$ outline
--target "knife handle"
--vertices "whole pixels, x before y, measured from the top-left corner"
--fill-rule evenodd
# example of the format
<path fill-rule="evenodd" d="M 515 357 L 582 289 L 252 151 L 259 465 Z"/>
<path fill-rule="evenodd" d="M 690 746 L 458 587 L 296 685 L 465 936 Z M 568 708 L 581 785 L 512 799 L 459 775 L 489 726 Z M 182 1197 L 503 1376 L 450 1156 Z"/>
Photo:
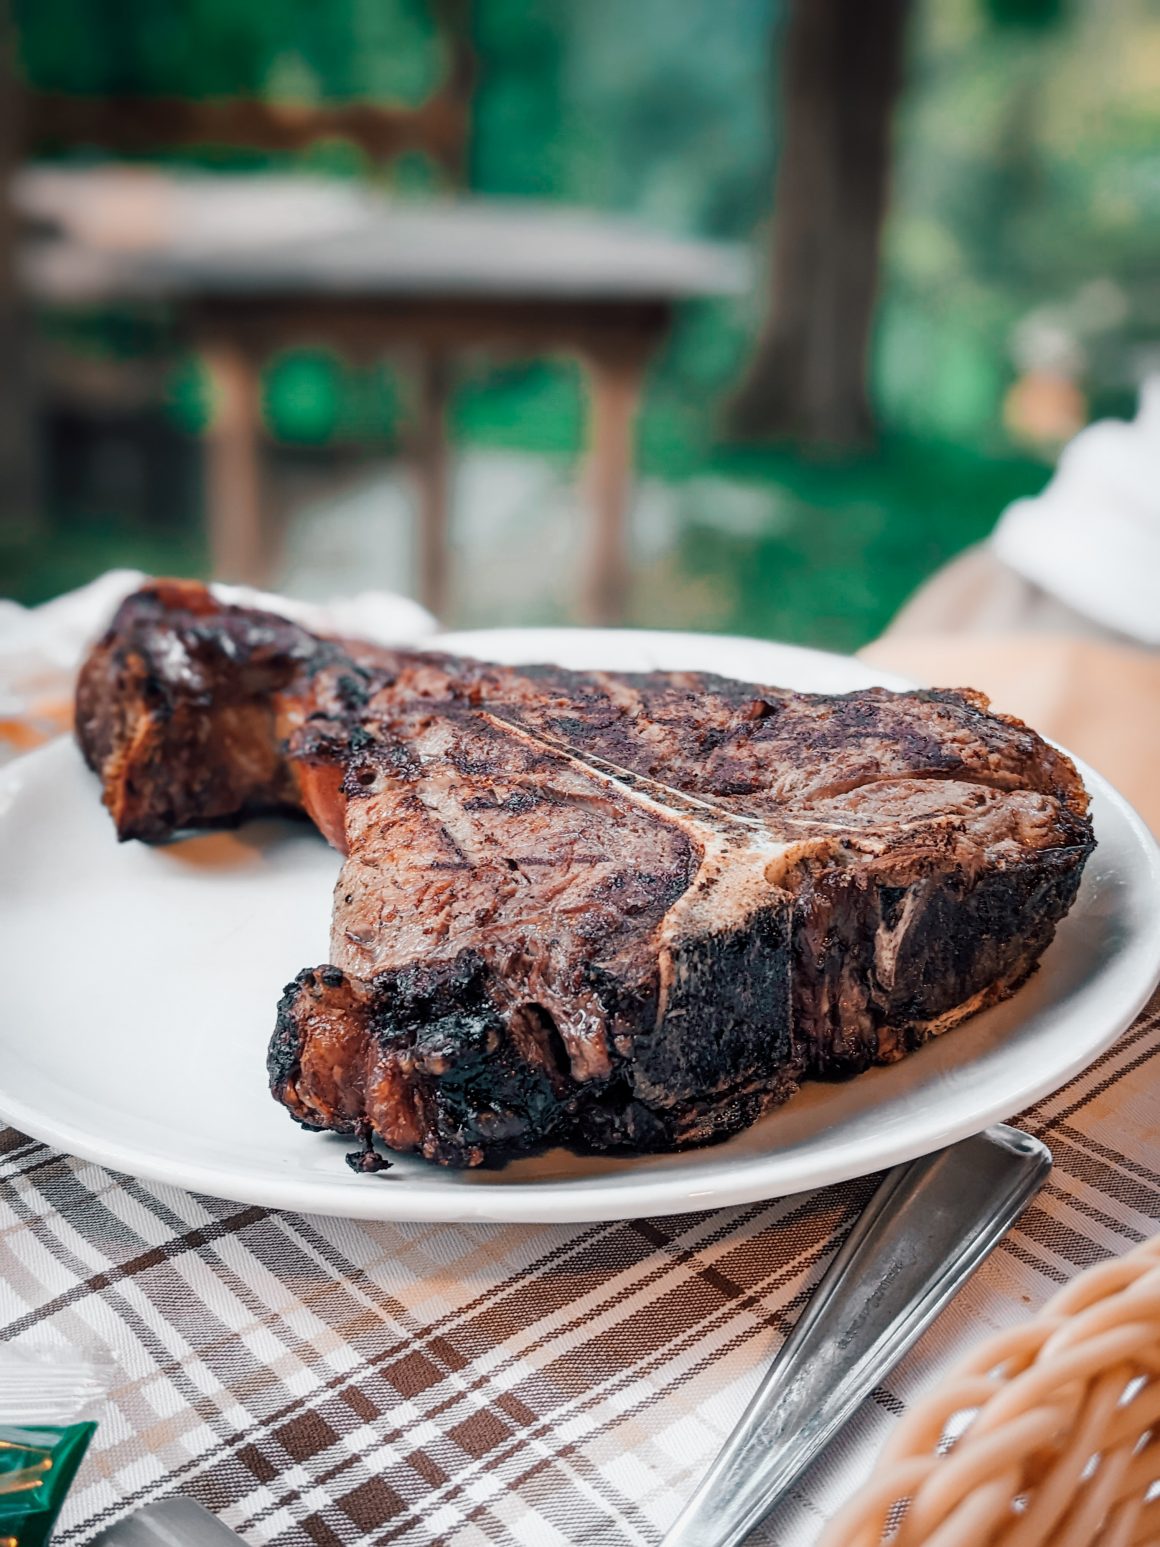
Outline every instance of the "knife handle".
<path fill-rule="evenodd" d="M 1018 1129 L 998 1124 L 973 1137 L 891 1170 L 871 1199 L 776 1358 L 740 1422 L 663 1542 L 663 1547 L 736 1547 L 752 1530 L 993 1249 L 1046 1180 L 1053 1160 L 1045 1144 Z"/>

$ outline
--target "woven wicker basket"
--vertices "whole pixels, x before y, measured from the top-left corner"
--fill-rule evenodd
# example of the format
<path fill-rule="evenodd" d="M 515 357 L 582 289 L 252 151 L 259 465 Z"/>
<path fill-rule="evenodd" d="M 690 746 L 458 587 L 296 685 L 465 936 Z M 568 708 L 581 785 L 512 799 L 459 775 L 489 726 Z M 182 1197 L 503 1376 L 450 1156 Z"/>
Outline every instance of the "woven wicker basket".
<path fill-rule="evenodd" d="M 1124 1547 L 1160 1543 L 1160 1452 L 1160 1240 L 1159 1236 L 1123 1256 L 1085 1271 L 1024 1325 L 991 1338 L 960 1363 L 901 1421 L 875 1466 L 872 1477 L 823 1532 L 819 1547 L 1049 1547 Z"/>

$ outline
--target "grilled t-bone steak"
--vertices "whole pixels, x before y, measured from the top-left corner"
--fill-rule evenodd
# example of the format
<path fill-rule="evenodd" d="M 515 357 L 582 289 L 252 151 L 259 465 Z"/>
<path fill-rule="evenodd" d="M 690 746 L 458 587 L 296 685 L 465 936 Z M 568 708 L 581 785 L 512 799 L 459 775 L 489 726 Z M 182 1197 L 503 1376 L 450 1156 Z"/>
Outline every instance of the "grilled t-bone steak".
<path fill-rule="evenodd" d="M 318 637 L 274 615 L 222 605 L 193 583 L 158 582 L 127 600 L 82 670 L 77 699 L 77 734 L 122 838 L 161 840 L 185 828 L 234 823 L 256 812 L 304 810 L 346 857 L 336 890 L 330 964 L 301 972 L 280 1003 L 268 1064 L 273 1092 L 299 1121 L 455 1165 L 475 1165 L 553 1141 L 589 1148 L 671 1149 L 735 1133 L 811 1077 L 845 1076 L 893 1060 L 1018 987 L 1033 969 L 1074 898 L 1093 839 L 1086 793 L 1071 761 L 969 690 L 808 695 L 693 673 L 616 674 L 502 666 Z"/>

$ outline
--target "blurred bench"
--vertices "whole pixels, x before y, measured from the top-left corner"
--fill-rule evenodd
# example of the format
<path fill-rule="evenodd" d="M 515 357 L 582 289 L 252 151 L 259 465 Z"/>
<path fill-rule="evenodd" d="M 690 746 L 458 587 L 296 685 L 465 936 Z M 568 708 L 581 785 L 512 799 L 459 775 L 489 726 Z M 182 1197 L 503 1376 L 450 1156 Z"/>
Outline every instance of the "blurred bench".
<path fill-rule="evenodd" d="M 214 573 L 223 579 L 267 581 L 270 557 L 263 516 L 259 366 L 274 350 L 319 343 L 357 362 L 401 350 L 412 357 L 419 379 L 417 432 L 414 444 L 421 508 L 420 593 L 435 612 L 444 610 L 448 592 L 448 451 L 445 414 L 455 356 L 477 347 L 508 357 L 563 350 L 582 357 L 590 388 L 589 537 L 582 610 L 590 621 L 616 621 L 623 613 L 628 574 L 625 524 L 633 460 L 633 424 L 646 365 L 664 337 L 676 305 L 686 298 L 736 294 L 747 285 L 747 262 L 737 249 L 646 234 L 615 220 L 555 207 L 464 198 L 417 205 L 396 204 L 363 186 L 289 175 L 182 174 L 120 167 L 23 169 L 16 185 L 22 214 L 44 233 L 26 253 L 25 280 L 38 302 L 54 307 L 163 303 L 172 308 L 189 343 L 208 359 L 217 383 L 217 409 L 207 443 L 208 521 Z"/>

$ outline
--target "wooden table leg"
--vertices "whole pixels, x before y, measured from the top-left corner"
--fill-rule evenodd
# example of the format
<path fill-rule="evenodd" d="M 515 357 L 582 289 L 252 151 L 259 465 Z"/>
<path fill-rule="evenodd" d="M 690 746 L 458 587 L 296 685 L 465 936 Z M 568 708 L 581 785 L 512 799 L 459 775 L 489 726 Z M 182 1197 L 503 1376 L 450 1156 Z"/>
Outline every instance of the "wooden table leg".
<path fill-rule="evenodd" d="M 203 355 L 213 380 L 214 411 L 206 439 L 206 502 L 212 577 L 219 580 L 260 585 L 269 583 L 270 556 L 264 530 L 261 481 L 259 375 L 252 356 L 230 344 L 217 343 L 205 349 Z"/>
<path fill-rule="evenodd" d="M 449 599 L 449 449 L 447 429 L 447 406 L 450 393 L 451 375 L 448 360 L 439 354 L 425 352 L 419 364 L 417 433 L 414 442 L 415 467 L 419 488 L 419 588 L 421 601 L 437 618 L 444 619 Z"/>
<path fill-rule="evenodd" d="M 588 362 L 591 401 L 587 485 L 592 517 L 582 600 L 582 616 L 585 623 L 606 625 L 623 622 L 630 580 L 627 523 L 634 460 L 635 422 L 640 401 L 645 361 L 640 355 L 592 356 Z"/>

